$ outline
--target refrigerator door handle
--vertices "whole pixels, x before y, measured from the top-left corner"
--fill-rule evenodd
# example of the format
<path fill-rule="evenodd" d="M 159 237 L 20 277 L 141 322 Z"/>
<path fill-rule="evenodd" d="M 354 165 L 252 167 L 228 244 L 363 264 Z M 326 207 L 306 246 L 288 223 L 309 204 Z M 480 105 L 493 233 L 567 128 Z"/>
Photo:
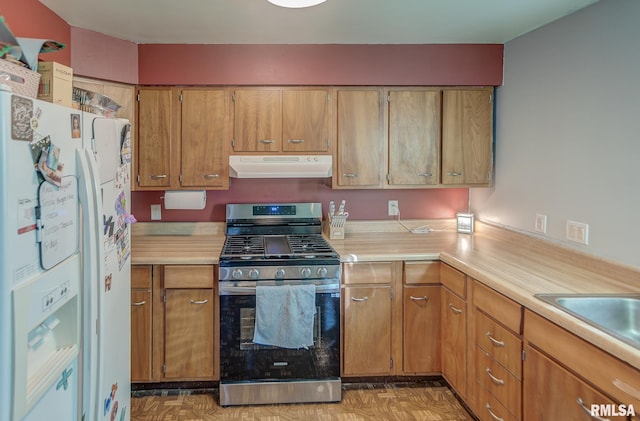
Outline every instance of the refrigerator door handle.
<path fill-rule="evenodd" d="M 83 385 L 82 390 L 91 392 L 83 393 L 83 411 L 96 411 L 98 399 L 95 385 L 100 375 L 98 371 L 98 307 L 99 303 L 97 290 L 101 279 L 104 279 L 102 263 L 103 250 L 101 214 L 100 205 L 100 187 L 97 175 L 97 167 L 93 152 L 86 148 L 76 150 L 79 171 L 80 185 L 80 195 L 82 210 L 82 233 L 84 246 L 82 294 L 83 298 L 83 314 L 91 314 L 88 320 L 83 320 L 83 360 L 85 366 L 82 377 Z M 97 419 L 98 414 L 85 414 L 87 419 Z"/>

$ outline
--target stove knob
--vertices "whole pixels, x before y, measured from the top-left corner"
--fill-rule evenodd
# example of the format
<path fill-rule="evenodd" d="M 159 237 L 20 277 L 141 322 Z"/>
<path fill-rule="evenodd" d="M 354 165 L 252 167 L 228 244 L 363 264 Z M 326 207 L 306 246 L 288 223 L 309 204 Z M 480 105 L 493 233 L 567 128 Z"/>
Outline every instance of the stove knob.
<path fill-rule="evenodd" d="M 276 272 L 275 273 L 275 278 L 279 279 L 283 279 L 285 276 L 285 270 L 281 268 L 279 270 L 278 268 Z"/>
<path fill-rule="evenodd" d="M 259 270 L 257 269 L 251 269 L 249 272 L 249 278 L 253 279 L 257 279 L 259 276 Z"/>
<path fill-rule="evenodd" d="M 300 270 L 300 275 L 301 273 L 302 278 L 306 278 L 310 277 L 311 273 L 311 269 L 307 267 L 305 267 Z"/>
<path fill-rule="evenodd" d="M 317 276 L 322 278 L 326 277 L 328 272 L 326 268 L 324 267 L 318 267 L 316 271 Z"/>
<path fill-rule="evenodd" d="M 235 279 L 240 279 L 243 277 L 243 273 L 241 269 L 234 269 L 232 273 L 232 277 Z"/>

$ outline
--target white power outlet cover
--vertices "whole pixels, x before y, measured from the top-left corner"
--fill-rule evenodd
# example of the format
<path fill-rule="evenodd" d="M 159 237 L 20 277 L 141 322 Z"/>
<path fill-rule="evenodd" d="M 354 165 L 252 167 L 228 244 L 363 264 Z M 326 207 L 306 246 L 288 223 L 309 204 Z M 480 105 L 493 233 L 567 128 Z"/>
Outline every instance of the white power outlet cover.
<path fill-rule="evenodd" d="M 542 214 L 536 214 L 535 221 L 535 231 L 539 233 L 546 234 L 547 232 L 547 216 Z"/>
<path fill-rule="evenodd" d="M 391 216 L 395 216 L 399 214 L 399 209 L 398 200 L 389 200 L 388 203 L 388 215 Z"/>
<path fill-rule="evenodd" d="M 161 220 L 161 205 L 157 204 L 153 205 L 151 205 L 151 220 Z"/>

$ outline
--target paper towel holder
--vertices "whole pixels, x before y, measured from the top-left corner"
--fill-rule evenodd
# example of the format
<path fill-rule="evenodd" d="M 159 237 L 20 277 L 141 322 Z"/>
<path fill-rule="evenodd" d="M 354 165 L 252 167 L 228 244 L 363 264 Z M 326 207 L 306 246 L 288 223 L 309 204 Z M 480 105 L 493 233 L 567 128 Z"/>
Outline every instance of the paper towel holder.
<path fill-rule="evenodd" d="M 172 190 L 170 191 L 165 191 L 165 195 L 161 197 L 164 199 L 164 205 L 165 209 L 197 210 L 201 210 L 205 208 L 206 204 L 206 190 L 200 190 L 195 191 L 187 190 Z"/>

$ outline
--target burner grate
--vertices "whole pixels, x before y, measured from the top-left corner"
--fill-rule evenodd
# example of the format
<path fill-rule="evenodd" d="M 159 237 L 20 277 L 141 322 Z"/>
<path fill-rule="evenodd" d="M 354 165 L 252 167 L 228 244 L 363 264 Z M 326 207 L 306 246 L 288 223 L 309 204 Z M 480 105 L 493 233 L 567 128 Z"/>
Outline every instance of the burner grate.
<path fill-rule="evenodd" d="M 292 251 L 295 255 L 318 254 L 329 254 L 334 252 L 332 248 L 322 236 L 323 235 L 288 235 L 287 238 Z"/>
<path fill-rule="evenodd" d="M 237 236 L 227 236 L 223 247 L 222 256 L 260 256 L 264 255 L 265 250 L 263 236 L 257 235 L 239 235 Z"/>

